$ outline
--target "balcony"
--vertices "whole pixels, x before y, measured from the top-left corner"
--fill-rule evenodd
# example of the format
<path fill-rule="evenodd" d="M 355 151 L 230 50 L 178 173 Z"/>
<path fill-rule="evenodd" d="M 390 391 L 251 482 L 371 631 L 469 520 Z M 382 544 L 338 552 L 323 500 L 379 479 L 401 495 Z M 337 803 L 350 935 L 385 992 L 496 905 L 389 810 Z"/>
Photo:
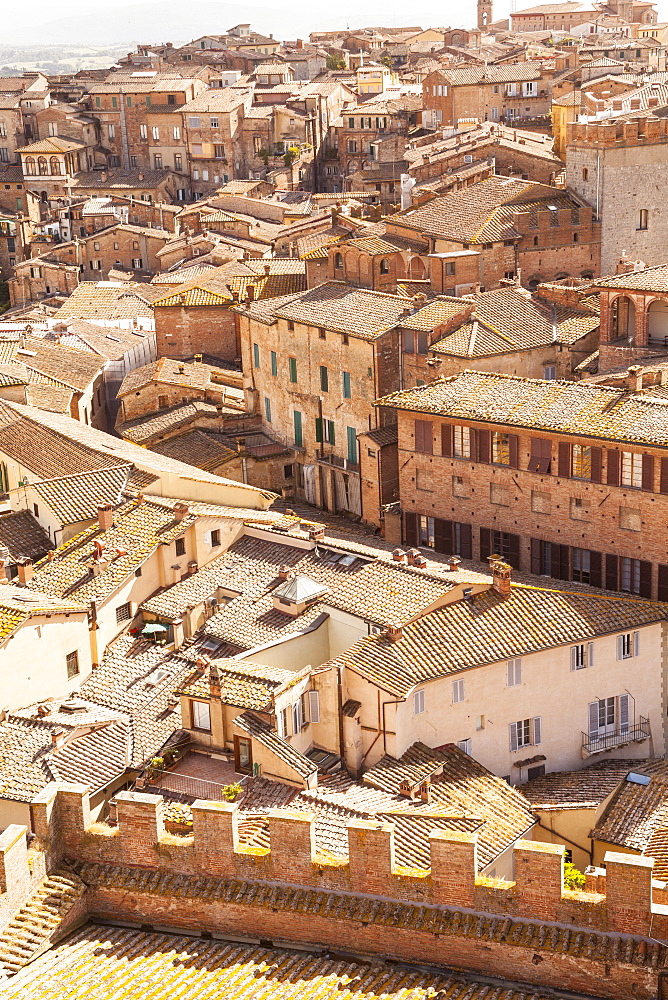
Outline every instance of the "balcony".
<path fill-rule="evenodd" d="M 651 737 L 649 720 L 641 716 L 638 723 L 624 729 L 618 729 L 613 732 L 598 736 L 582 732 L 582 746 L 581 750 L 583 758 L 596 754 L 613 750 L 627 745 L 633 742 L 640 743 Z"/>
<path fill-rule="evenodd" d="M 217 753 L 187 750 L 184 756 L 171 769 L 156 773 L 148 770 L 139 777 L 136 783 L 137 790 L 147 790 L 166 798 L 188 803 L 198 799 L 217 801 L 222 800 L 222 788 L 226 785 L 240 784 L 245 787 L 250 777 L 235 771 L 233 759 Z"/>
<path fill-rule="evenodd" d="M 317 457 L 317 462 L 348 472 L 359 473 L 360 471 L 360 467 L 359 463 L 354 463 L 347 459 L 336 455 L 331 454 L 329 455 L 321 455 Z"/>

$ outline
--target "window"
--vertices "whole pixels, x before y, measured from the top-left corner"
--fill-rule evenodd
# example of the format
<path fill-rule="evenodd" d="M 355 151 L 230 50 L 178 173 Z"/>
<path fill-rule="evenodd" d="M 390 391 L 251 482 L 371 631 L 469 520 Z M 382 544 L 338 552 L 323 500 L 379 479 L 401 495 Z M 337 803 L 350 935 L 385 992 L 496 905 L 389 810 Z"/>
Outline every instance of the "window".
<path fill-rule="evenodd" d="M 225 155 L 224 146 L 221 144 L 214 144 L 214 157 L 217 159 L 224 159 Z"/>
<path fill-rule="evenodd" d="M 160 137 L 160 133 L 159 128 L 158 126 L 153 126 L 152 129 L 152 137 L 154 141 L 159 141 Z"/>
<path fill-rule="evenodd" d="M 303 436 L 302 413 L 295 410 L 293 413 L 293 433 L 295 446 L 299 447 L 303 447 Z"/>
<path fill-rule="evenodd" d="M 631 658 L 639 655 L 639 632 L 636 631 L 623 634 L 617 637 L 617 659 L 620 660 Z"/>
<path fill-rule="evenodd" d="M 570 660 L 570 667 L 572 671 L 578 670 L 593 666 L 594 662 L 593 643 L 582 643 L 571 647 Z"/>
<path fill-rule="evenodd" d="M 510 750 L 514 751 L 527 746 L 534 745 L 539 745 L 542 741 L 542 721 L 541 717 L 536 717 L 517 721 L 510 724 L 509 728 L 510 746 Z"/>
<path fill-rule="evenodd" d="M 185 555 L 186 548 L 185 543 L 185 538 L 178 538 L 175 543 L 176 551 L 176 556 L 181 556 Z"/>
<path fill-rule="evenodd" d="M 556 379 L 556 365 L 548 365 L 543 367 L 543 378 L 546 380 L 552 380 Z"/>
<path fill-rule="evenodd" d="M 271 423 L 272 418 L 271 415 L 271 402 L 268 397 L 264 397 L 264 402 L 265 418 L 268 423 Z"/>
<path fill-rule="evenodd" d="M 403 331 L 403 353 L 426 355 L 428 352 L 429 340 L 426 332 Z"/>
<path fill-rule="evenodd" d="M 188 119 L 188 124 L 190 128 L 200 128 L 200 118 L 197 116 L 190 116 Z"/>
<path fill-rule="evenodd" d="M 582 170 L 582 177 L 583 181 L 587 181 L 589 173 L 588 168 L 584 167 Z"/>
<path fill-rule="evenodd" d="M 175 170 L 180 172 L 182 169 L 182 158 L 181 154 L 175 154 L 174 159 L 174 164 Z M 180 199 L 183 200 L 185 199 Z"/>
<path fill-rule="evenodd" d="M 415 452 L 423 454 L 433 454 L 433 442 L 432 421 L 415 420 Z"/>
<path fill-rule="evenodd" d="M 192 713 L 192 727 L 194 729 L 211 732 L 210 709 L 209 702 L 191 701 Z"/>
<path fill-rule="evenodd" d="M 640 489 L 642 486 L 642 457 L 641 453 L 622 452 L 621 471 L 621 485 Z"/>
<path fill-rule="evenodd" d="M 220 546 L 221 542 L 220 529 L 213 529 L 211 532 L 211 546 L 216 547 Z"/>
<path fill-rule="evenodd" d="M 336 253 L 334 259 L 334 264 L 336 269 L 343 269 L 343 258 L 341 253 Z"/>
<path fill-rule="evenodd" d="M 277 376 L 277 356 L 276 352 L 272 350 L 270 353 L 270 368 L 272 376 Z"/>
<path fill-rule="evenodd" d="M 326 330 L 323 328 L 319 328 L 318 331 L 319 339 L 326 340 Z"/>
<path fill-rule="evenodd" d="M 142 258 L 133 258 L 132 261 L 132 267 L 135 269 L 142 269 L 143 265 L 143 263 Z M 100 262 L 97 263 L 100 264 Z"/>
<path fill-rule="evenodd" d="M 422 714 L 425 710 L 425 706 L 424 689 L 420 689 L 414 693 L 414 715 Z"/>
<path fill-rule="evenodd" d="M 531 438 L 531 450 L 528 467 L 531 472 L 548 474 L 550 472 L 552 455 L 552 443 L 549 439 L 539 438 Z"/>
<path fill-rule="evenodd" d="M 585 446 L 574 444 L 572 447 L 572 457 L 571 461 L 572 477 L 585 480 L 591 480 L 591 454 L 592 450 L 590 446 Z"/>
<path fill-rule="evenodd" d="M 620 590 L 629 593 L 640 593 L 640 561 L 626 557 L 620 557 Z"/>
<path fill-rule="evenodd" d="M 289 735 L 289 708 L 283 708 L 277 712 L 277 728 L 279 737 L 286 739 Z"/>
<path fill-rule="evenodd" d="M 468 738 L 457 742 L 458 748 L 466 754 L 470 756 L 471 754 L 471 740 L 472 739 Z"/>
<path fill-rule="evenodd" d="M 349 372 L 343 371 L 342 374 L 342 394 L 343 398 L 347 399 L 351 399 L 351 377 Z"/>
<path fill-rule="evenodd" d="M 509 466 L 510 464 L 510 436 L 508 433 L 493 431 L 491 436 L 492 442 L 492 463 Z"/>
<path fill-rule="evenodd" d="M 638 224 L 636 228 L 638 231 L 643 230 L 647 230 L 648 226 L 648 209 L 641 209 L 639 213 Z"/>
<path fill-rule="evenodd" d="M 140 127 L 140 139 L 145 140 L 147 139 L 148 135 L 147 125 L 145 124 L 141 124 Z"/>
<path fill-rule="evenodd" d="M 115 139 L 115 125 L 113 124 L 109 124 L 108 127 L 108 137 L 111 141 Z"/>
<path fill-rule="evenodd" d="M 615 732 L 624 733 L 629 731 L 629 706 L 630 697 L 627 693 L 619 696 L 608 697 L 589 703 L 589 734 L 590 740 L 597 740 Z"/>
<path fill-rule="evenodd" d="M 299 733 L 303 727 L 302 702 L 301 704 L 301 699 L 292 704 L 292 718 L 293 734 Z"/>
<path fill-rule="evenodd" d="M 219 118 L 216 116 L 211 116 L 210 119 L 210 127 L 213 129 L 218 129 L 219 127 Z"/>
<path fill-rule="evenodd" d="M 452 682 L 452 703 L 456 704 L 464 701 L 464 679 L 459 679 Z"/>
<path fill-rule="evenodd" d="M 573 581 L 587 584 L 591 583 L 591 551 L 574 547 L 571 551 L 572 565 L 572 572 L 571 576 Z"/>
<path fill-rule="evenodd" d="M 467 426 L 454 425 L 453 430 L 453 445 L 452 452 L 455 457 L 464 458 L 471 458 L 470 428 Z"/>
<path fill-rule="evenodd" d="M 70 679 L 78 675 L 80 671 L 78 655 L 78 651 L 74 651 L 67 654 L 66 658 L 67 678 Z"/>
<path fill-rule="evenodd" d="M 389 263 L 387 259 L 382 259 L 380 263 L 380 274 L 389 274 Z"/>
<path fill-rule="evenodd" d="M 507 661 L 507 686 L 510 687 L 520 686 L 522 682 L 522 673 L 521 658 L 517 658 Z"/>
<path fill-rule="evenodd" d="M 326 366 L 320 365 L 320 388 L 322 392 L 328 392 L 328 370 Z"/>
<path fill-rule="evenodd" d="M 181 139 L 181 128 L 178 126 L 174 126 L 173 129 L 173 139 L 177 141 Z"/>
<path fill-rule="evenodd" d="M 309 704 L 309 715 L 311 723 L 315 724 L 320 722 L 319 692 L 316 690 L 311 690 L 307 693 Z"/>
<path fill-rule="evenodd" d="M 297 359 L 293 357 L 289 357 L 289 381 L 294 384 L 298 383 L 297 382 Z"/>
<path fill-rule="evenodd" d="M 347 460 L 349 464 L 356 465 L 358 461 L 358 452 L 357 431 L 355 427 L 348 426 L 346 429 L 347 439 Z"/>
<path fill-rule="evenodd" d="M 259 344 L 253 342 L 253 364 L 256 369 L 260 367 L 260 351 Z"/>
<path fill-rule="evenodd" d="M 130 601 L 117 607 L 116 612 L 116 620 L 117 624 L 121 624 L 126 621 L 130 620 L 132 616 Z"/>
<path fill-rule="evenodd" d="M 157 170 L 162 169 L 162 154 L 154 154 L 154 168 Z"/>

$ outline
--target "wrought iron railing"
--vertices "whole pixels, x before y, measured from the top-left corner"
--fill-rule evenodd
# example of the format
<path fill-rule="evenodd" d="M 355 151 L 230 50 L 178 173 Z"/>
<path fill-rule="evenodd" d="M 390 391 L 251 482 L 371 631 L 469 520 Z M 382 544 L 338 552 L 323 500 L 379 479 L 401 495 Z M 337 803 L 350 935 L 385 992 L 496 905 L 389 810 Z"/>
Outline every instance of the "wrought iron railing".
<path fill-rule="evenodd" d="M 173 793 L 195 799 L 201 799 L 218 801 L 223 799 L 222 791 L 225 781 L 214 781 L 177 772 L 164 771 L 151 779 L 151 787 L 156 790 L 160 790 Z M 248 780 L 248 775 L 238 779 L 238 783 L 242 785 L 246 784 Z"/>
<path fill-rule="evenodd" d="M 614 749 L 632 742 L 640 742 L 650 737 L 650 727 L 648 718 L 640 717 L 639 722 L 625 729 L 618 729 L 613 732 L 598 736 L 582 732 L 582 752 L 589 755 Z"/>

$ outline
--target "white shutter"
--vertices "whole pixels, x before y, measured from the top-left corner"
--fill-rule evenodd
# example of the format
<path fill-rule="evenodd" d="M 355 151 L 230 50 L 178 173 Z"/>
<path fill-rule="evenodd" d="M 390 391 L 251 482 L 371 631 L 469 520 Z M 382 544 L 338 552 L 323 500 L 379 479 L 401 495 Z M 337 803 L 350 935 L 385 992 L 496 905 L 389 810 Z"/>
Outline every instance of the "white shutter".
<path fill-rule="evenodd" d="M 621 660 L 624 659 L 623 640 L 623 636 L 617 636 L 617 660 Z"/>
<path fill-rule="evenodd" d="M 285 738 L 286 734 L 285 729 L 285 720 L 284 711 L 280 710 L 277 715 L 277 731 L 280 738 Z"/>
<path fill-rule="evenodd" d="M 577 655 L 577 647 L 571 647 L 570 653 L 571 655 L 571 671 L 578 670 Z"/>
<path fill-rule="evenodd" d="M 594 643 L 590 641 L 587 645 L 587 667 L 592 667 L 594 664 Z"/>
<path fill-rule="evenodd" d="M 518 749 L 517 723 L 511 723 L 509 727 L 510 745 L 510 750 L 514 751 Z"/>
<path fill-rule="evenodd" d="M 542 721 L 541 717 L 533 717 L 533 745 L 540 745 L 542 741 Z"/>
<path fill-rule="evenodd" d="M 309 691 L 309 702 L 311 723 L 320 723 L 319 698 L 319 693 L 316 689 Z"/>
<path fill-rule="evenodd" d="M 619 728 L 620 732 L 625 733 L 629 731 L 629 701 L 630 699 L 628 694 L 624 694 L 618 697 L 619 723 Z"/>
<path fill-rule="evenodd" d="M 514 660 L 510 660 L 507 664 L 507 687 L 514 686 Z"/>
<path fill-rule="evenodd" d="M 639 642 L 640 634 L 637 630 L 633 634 L 633 655 L 638 657 L 639 653 L 639 647 L 640 643 Z"/>
<path fill-rule="evenodd" d="M 589 710 L 589 734 L 590 738 L 598 738 L 599 722 L 599 705 L 598 701 L 596 701 L 589 704 L 588 708 Z"/>
<path fill-rule="evenodd" d="M 300 715 L 301 715 L 299 702 L 295 702 L 292 707 L 293 723 L 293 733 L 296 734 L 300 732 L 301 728 L 301 724 Z"/>

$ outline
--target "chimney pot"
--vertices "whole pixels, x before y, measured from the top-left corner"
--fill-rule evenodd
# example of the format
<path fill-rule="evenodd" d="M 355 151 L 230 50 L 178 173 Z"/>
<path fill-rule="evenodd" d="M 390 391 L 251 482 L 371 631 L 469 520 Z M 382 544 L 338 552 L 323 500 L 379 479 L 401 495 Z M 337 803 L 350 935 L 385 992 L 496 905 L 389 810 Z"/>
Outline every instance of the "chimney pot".
<path fill-rule="evenodd" d="M 626 379 L 626 386 L 628 391 L 634 392 L 638 392 L 642 390 L 643 384 L 642 376 L 641 372 L 642 370 L 641 366 L 635 365 L 628 368 Z"/>
<path fill-rule="evenodd" d="M 17 561 L 17 565 L 19 580 L 20 585 L 25 585 L 34 577 L 34 565 L 32 560 L 28 557 L 23 557 Z"/>
<path fill-rule="evenodd" d="M 309 539 L 314 542 L 323 541 L 325 536 L 325 530 L 324 526 L 319 525 L 317 526 L 311 526 L 309 529 Z"/>
<path fill-rule="evenodd" d="M 401 640 L 402 638 L 403 631 L 401 626 L 389 626 L 386 633 L 389 641 L 395 643 Z"/>
<path fill-rule="evenodd" d="M 221 694 L 221 690 L 220 677 L 217 668 L 213 665 L 211 665 L 209 671 L 209 677 L 210 697 L 215 698 L 220 698 Z"/>
<path fill-rule="evenodd" d="M 392 553 L 393 558 L 394 562 L 403 563 L 406 561 L 406 554 L 403 550 L 399 548 L 395 548 Z"/>
<path fill-rule="evenodd" d="M 511 566 L 497 557 L 496 561 L 490 564 L 493 579 L 492 588 L 495 592 L 504 598 L 510 597 L 511 591 Z"/>
<path fill-rule="evenodd" d="M 60 729 L 56 729 L 51 731 L 51 740 L 53 748 L 60 748 L 64 744 L 66 735 L 65 731 Z"/>
<path fill-rule="evenodd" d="M 407 559 L 409 565 L 414 565 L 416 557 L 420 557 L 421 554 L 418 548 L 411 548 L 406 551 L 406 555 Z"/>
<path fill-rule="evenodd" d="M 461 563 L 461 558 L 456 555 L 452 555 L 448 561 L 449 570 L 452 572 L 456 572 L 458 570 Z"/>
<path fill-rule="evenodd" d="M 189 512 L 189 508 L 187 504 L 180 502 L 174 505 L 174 514 L 175 520 L 179 522 L 183 520 L 188 516 Z"/>
<path fill-rule="evenodd" d="M 278 576 L 280 580 L 286 581 L 290 578 L 291 567 L 286 564 L 279 565 Z"/>
<path fill-rule="evenodd" d="M 98 505 L 98 520 L 100 529 L 104 531 L 110 529 L 113 525 L 113 514 L 114 510 L 113 505 L 110 504 Z"/>

